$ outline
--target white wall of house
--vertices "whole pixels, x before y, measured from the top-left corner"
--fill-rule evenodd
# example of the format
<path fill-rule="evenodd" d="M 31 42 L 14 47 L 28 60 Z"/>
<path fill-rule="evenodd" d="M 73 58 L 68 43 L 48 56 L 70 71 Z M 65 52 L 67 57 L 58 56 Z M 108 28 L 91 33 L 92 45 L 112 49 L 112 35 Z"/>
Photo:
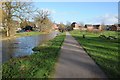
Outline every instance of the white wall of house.
<path fill-rule="evenodd" d="M 75 27 L 73 29 L 75 30 L 80 29 L 78 24 L 75 24 Z"/>

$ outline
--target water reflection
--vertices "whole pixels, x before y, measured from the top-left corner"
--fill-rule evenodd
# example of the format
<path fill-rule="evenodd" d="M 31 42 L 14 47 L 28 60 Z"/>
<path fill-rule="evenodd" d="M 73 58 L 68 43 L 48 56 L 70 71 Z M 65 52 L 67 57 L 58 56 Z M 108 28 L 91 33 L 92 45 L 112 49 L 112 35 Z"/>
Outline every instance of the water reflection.
<path fill-rule="evenodd" d="M 1 45 L 2 43 L 2 61 L 3 63 L 11 58 L 16 57 L 24 56 L 29 55 L 33 53 L 32 48 L 33 48 L 38 45 L 42 43 L 44 41 L 46 41 L 54 38 L 58 33 L 59 32 L 53 32 L 50 34 L 45 34 L 34 36 L 23 37 L 15 39 L 4 40 L 0 42 Z"/>

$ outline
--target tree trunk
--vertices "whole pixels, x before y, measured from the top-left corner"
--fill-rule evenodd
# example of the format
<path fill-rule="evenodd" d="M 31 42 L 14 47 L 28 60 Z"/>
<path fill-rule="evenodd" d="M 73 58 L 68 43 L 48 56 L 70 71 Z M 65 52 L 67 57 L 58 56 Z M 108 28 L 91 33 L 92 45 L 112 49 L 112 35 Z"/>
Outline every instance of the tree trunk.
<path fill-rule="evenodd" d="M 10 36 L 8 28 L 7 29 L 7 37 L 9 37 Z"/>
<path fill-rule="evenodd" d="M 10 35 L 10 32 L 9 23 L 8 21 L 6 27 L 7 25 L 7 30 L 6 28 L 7 32 L 7 37 L 11 36 Z"/>
<path fill-rule="evenodd" d="M 83 38 L 85 38 L 85 35 L 83 33 Z"/>

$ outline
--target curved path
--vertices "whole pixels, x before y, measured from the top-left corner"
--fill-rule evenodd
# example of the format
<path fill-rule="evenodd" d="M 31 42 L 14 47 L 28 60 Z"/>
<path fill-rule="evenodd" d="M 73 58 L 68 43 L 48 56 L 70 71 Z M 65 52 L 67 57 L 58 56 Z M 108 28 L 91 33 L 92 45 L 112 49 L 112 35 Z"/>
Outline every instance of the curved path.
<path fill-rule="evenodd" d="M 66 33 L 66 37 L 62 47 L 61 48 L 60 55 L 57 63 L 56 64 L 54 78 L 98 78 L 99 80 L 105 78 L 103 79 L 107 79 L 106 75 L 104 73 L 97 65 L 88 55 L 76 40 L 67 32 Z"/>

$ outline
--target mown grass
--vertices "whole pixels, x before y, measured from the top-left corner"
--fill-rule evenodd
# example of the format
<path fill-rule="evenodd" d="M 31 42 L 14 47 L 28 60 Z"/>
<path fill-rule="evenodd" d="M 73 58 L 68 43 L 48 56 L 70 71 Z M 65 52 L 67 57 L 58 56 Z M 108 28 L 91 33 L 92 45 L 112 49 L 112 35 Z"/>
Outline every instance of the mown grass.
<path fill-rule="evenodd" d="M 110 40 L 99 38 L 99 35 L 104 34 L 106 36 L 113 36 L 118 37 L 118 34 L 120 34 L 120 32 L 108 31 L 106 31 L 102 33 L 98 33 L 94 34 L 96 33 L 84 32 L 80 32 L 79 30 L 75 30 L 70 32 L 75 39 L 81 44 L 86 51 L 94 60 L 97 64 L 101 67 L 108 77 L 109 78 L 119 78 L 120 76 L 120 60 L 119 62 L 120 54 L 117 52 L 119 52 L 119 48 L 118 48 L 120 41 L 118 40 L 119 38 L 116 40 Z M 81 35 L 85 34 L 85 38 L 83 38 L 83 36 Z"/>
<path fill-rule="evenodd" d="M 59 55 L 59 51 L 63 42 L 65 37 L 65 33 L 61 33 L 61 34 L 54 38 L 54 39 L 44 43 L 44 44 L 38 46 L 32 49 L 36 52 L 32 54 L 32 55 L 19 58 L 14 58 L 7 62 L 2 65 L 3 68 L 2 75 L 3 78 L 48 78 L 51 74 L 53 70 L 54 72 L 54 67 L 56 62 Z"/>
<path fill-rule="evenodd" d="M 26 32 L 16 33 L 15 36 L 17 37 L 30 36 L 43 34 L 43 32 L 36 32 L 32 31 L 30 32 Z"/>

